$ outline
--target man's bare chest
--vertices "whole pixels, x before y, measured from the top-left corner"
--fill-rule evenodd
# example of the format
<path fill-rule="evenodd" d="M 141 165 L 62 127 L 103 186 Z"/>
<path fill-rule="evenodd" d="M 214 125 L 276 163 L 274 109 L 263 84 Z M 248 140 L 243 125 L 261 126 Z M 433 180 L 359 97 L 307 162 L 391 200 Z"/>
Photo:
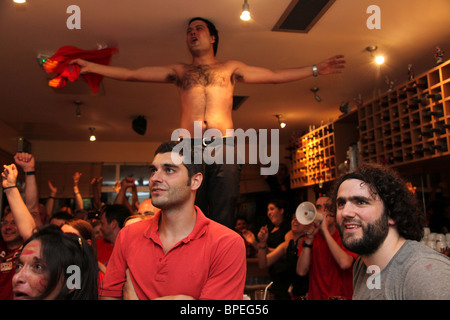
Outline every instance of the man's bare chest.
<path fill-rule="evenodd" d="M 183 71 L 179 78 L 178 85 L 180 87 L 184 90 L 188 90 L 194 87 L 227 87 L 234 84 L 232 73 L 223 67 L 214 67 L 207 65 L 200 65 L 198 66 L 187 66 Z"/>

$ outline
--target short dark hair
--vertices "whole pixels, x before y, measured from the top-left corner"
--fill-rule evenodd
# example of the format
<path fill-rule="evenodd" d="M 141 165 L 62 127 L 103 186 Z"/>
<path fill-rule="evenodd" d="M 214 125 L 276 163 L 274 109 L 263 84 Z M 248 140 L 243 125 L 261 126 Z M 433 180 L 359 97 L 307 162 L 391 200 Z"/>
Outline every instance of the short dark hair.
<path fill-rule="evenodd" d="M 37 240 L 41 242 L 41 255 L 47 266 L 49 273 L 49 277 L 47 285 L 44 292 L 39 297 L 34 298 L 40 300 L 49 296 L 61 281 L 61 276 L 64 280 L 61 290 L 55 298 L 55 300 L 94 300 L 98 299 L 98 287 L 97 283 L 98 277 L 98 265 L 91 248 L 83 238 L 71 233 L 65 233 L 57 226 L 50 224 L 43 227 L 32 235 L 25 243 L 24 246 L 33 240 Z M 74 290 L 69 289 L 67 285 L 67 281 L 71 274 L 67 272 L 68 267 L 74 265 L 80 267 L 81 283 L 81 287 Z"/>
<path fill-rule="evenodd" d="M 406 183 L 396 171 L 386 166 L 375 164 L 362 163 L 354 172 L 344 175 L 335 182 L 332 199 L 333 209 L 336 208 L 337 191 L 342 183 L 349 179 L 357 179 L 366 183 L 372 193 L 379 196 L 383 203 L 385 208 L 385 213 L 395 222 L 397 231 L 402 238 L 420 241 L 423 236 L 423 228 L 425 225 L 425 215 L 419 208 L 417 198 L 408 188 Z"/>
<path fill-rule="evenodd" d="M 63 220 L 68 221 L 74 218 L 73 216 L 66 211 L 59 211 L 55 213 L 50 217 L 50 220 L 55 219 Z"/>
<path fill-rule="evenodd" d="M 195 17 L 191 19 L 190 20 L 188 24 L 189 25 L 194 21 L 198 20 L 202 21 L 207 25 L 210 35 L 215 37 L 215 41 L 213 44 L 214 55 L 216 55 L 218 47 L 219 39 L 218 31 L 215 26 L 212 22 L 204 18 L 200 17 Z"/>
<path fill-rule="evenodd" d="M 106 218 L 107 222 L 110 223 L 114 220 L 116 220 L 118 224 L 119 228 L 123 228 L 124 223 L 127 217 L 131 215 L 131 213 L 129 209 L 125 205 L 117 204 L 106 204 L 102 209 L 102 213 L 104 213 Z"/>
<path fill-rule="evenodd" d="M 181 143 L 185 143 L 189 144 L 190 148 L 190 155 L 184 155 L 183 152 L 184 148 L 180 149 L 179 155 L 184 157 L 185 159 L 189 159 L 189 161 L 183 161 L 183 164 L 186 168 L 188 172 L 189 184 L 192 176 L 198 173 L 204 174 L 204 164 L 202 160 L 201 163 L 195 163 L 195 153 L 201 151 L 196 148 L 193 144 L 190 144 L 189 140 L 184 140 L 180 141 L 171 141 L 165 142 L 160 145 L 155 152 L 155 156 L 158 154 L 170 152 L 174 152 L 174 148 Z"/>

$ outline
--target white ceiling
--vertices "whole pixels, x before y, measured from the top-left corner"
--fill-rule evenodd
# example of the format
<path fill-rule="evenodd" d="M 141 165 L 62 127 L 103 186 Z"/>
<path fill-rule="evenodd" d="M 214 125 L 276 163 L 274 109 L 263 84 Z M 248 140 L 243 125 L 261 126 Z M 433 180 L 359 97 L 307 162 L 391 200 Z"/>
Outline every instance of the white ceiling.
<path fill-rule="evenodd" d="M 176 87 L 166 84 L 130 83 L 104 79 L 99 93 L 94 96 L 85 82 L 69 83 L 64 90 L 54 90 L 47 85 L 48 77 L 36 62 L 38 53 L 53 54 L 60 46 L 69 45 L 88 50 L 95 49 L 99 42 L 117 46 L 120 52 L 113 56 L 111 64 L 133 68 L 149 65 L 162 65 L 178 62 L 191 62 L 185 43 L 186 24 L 191 17 L 200 16 L 213 20 L 219 30 L 220 42 L 217 56 L 219 60 L 234 59 L 250 64 L 270 68 L 279 68 L 311 65 L 336 54 L 345 54 L 348 66 L 343 74 L 306 79 L 295 83 L 276 85 L 237 85 L 235 94 L 249 96 L 241 108 L 233 112 L 235 128 L 277 129 L 275 114 L 280 114 L 288 126 L 281 133 L 282 142 L 312 125 L 318 125 L 340 115 L 339 106 L 344 100 L 354 104 L 353 99 L 361 94 L 365 102 L 386 89 L 384 74 L 399 84 L 407 81 L 407 65 L 413 63 L 417 75 L 434 66 L 434 47 L 438 45 L 450 55 L 450 0 L 337 0 L 308 33 L 275 32 L 271 30 L 292 0 L 248 0 L 254 20 L 244 23 L 238 19 L 244 0 L 134 0 L 130 1 L 108 0 L 44 1 L 28 0 L 25 5 L 14 4 L 12 0 L 1 0 L 0 5 L 0 68 L 2 76 L 0 82 L 0 121 L 18 131 L 20 135 L 31 141 L 40 140 L 82 141 L 88 139 L 89 127 L 95 127 L 98 141 L 168 141 L 173 130 L 177 129 L 180 113 Z M 81 30 L 70 30 L 66 27 L 67 9 L 73 3 L 81 8 Z M 375 3 L 381 10 L 381 30 L 371 30 L 366 27 L 367 8 Z M 379 53 L 385 53 L 386 61 L 379 73 L 365 47 L 377 44 Z M 148 121 L 147 133 L 142 137 L 131 129 L 131 120 L 139 115 L 144 115 Z M 320 103 L 315 100 L 310 89 L 315 86 L 319 87 Z M 82 100 L 80 119 L 75 114 L 75 100 Z"/>

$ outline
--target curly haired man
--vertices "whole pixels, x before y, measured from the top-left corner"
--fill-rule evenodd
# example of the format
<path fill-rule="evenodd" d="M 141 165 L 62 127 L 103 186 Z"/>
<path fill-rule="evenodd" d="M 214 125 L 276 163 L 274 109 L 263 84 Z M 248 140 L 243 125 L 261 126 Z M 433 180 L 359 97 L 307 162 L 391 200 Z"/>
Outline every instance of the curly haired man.
<path fill-rule="evenodd" d="M 353 282 L 354 290 L 353 299 L 409 300 L 434 299 L 450 299 L 450 259 L 446 256 L 439 253 L 418 242 L 423 237 L 424 216 L 420 211 L 415 198 L 397 172 L 379 165 L 363 164 L 357 170 L 342 177 L 336 182 L 334 196 L 337 213 L 337 224 L 345 248 L 360 255 L 354 265 Z"/>

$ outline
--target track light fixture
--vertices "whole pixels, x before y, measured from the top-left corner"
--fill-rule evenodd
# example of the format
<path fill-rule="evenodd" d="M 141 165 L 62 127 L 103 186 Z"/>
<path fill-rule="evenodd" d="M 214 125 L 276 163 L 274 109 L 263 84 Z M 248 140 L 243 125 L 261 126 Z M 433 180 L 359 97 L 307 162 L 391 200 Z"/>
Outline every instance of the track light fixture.
<path fill-rule="evenodd" d="M 80 105 L 84 103 L 83 102 L 79 100 L 74 100 L 76 101 L 73 101 L 76 106 L 76 115 L 78 118 L 81 117 L 81 112 Z"/>
<path fill-rule="evenodd" d="M 314 94 L 315 99 L 319 102 L 321 102 L 321 100 L 320 96 L 317 95 L 317 91 L 320 89 L 318 87 L 314 87 L 310 89 Z"/>
<path fill-rule="evenodd" d="M 92 142 L 96 141 L 96 137 L 94 132 L 95 130 L 95 128 L 89 128 L 90 132 L 90 141 Z"/>
<path fill-rule="evenodd" d="M 278 121 L 280 128 L 284 128 L 286 127 L 286 123 L 281 120 L 281 116 L 282 115 L 278 114 L 274 116 L 278 119 Z"/>
<path fill-rule="evenodd" d="M 250 20 L 251 18 L 250 14 L 249 7 L 247 0 L 244 0 L 244 2 L 242 12 L 240 18 L 241 20 L 246 21 Z"/>
<path fill-rule="evenodd" d="M 385 60 L 383 56 L 381 55 L 379 55 L 375 57 L 373 53 L 379 48 L 375 45 L 371 45 L 367 47 L 366 46 L 366 51 L 370 52 L 372 57 L 374 58 L 376 63 L 379 65 L 383 64 Z"/>

